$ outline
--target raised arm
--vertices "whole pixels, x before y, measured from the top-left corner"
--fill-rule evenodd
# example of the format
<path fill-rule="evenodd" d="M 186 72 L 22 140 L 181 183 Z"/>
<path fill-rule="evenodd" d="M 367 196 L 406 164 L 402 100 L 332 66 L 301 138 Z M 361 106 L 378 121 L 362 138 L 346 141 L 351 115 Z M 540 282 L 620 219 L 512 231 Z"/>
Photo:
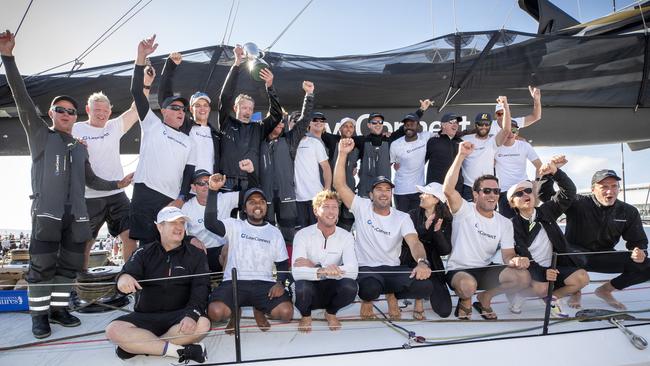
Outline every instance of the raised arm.
<path fill-rule="evenodd" d="M 340 140 L 339 145 L 337 161 L 334 172 L 333 182 L 335 190 L 337 191 L 344 205 L 349 209 L 351 208 L 355 195 L 352 189 L 347 185 L 345 168 L 348 154 L 354 149 L 354 141 L 350 138 L 345 138 Z"/>
<path fill-rule="evenodd" d="M 541 90 L 535 87 L 529 86 L 529 90 L 532 98 L 533 98 L 533 111 L 528 115 L 524 117 L 524 126 L 521 127 L 527 127 L 531 125 L 540 120 L 542 116 L 541 97 Z"/>
<path fill-rule="evenodd" d="M 18 70 L 13 54 L 13 49 L 15 45 L 15 35 L 8 31 L 0 33 L 0 53 L 2 61 L 5 67 L 6 77 L 9 86 L 19 114 L 19 119 L 27 135 L 30 151 L 33 158 L 39 155 L 44 149 L 48 131 L 48 125 L 39 115 L 33 102 L 28 93 L 23 80 Z"/>
<path fill-rule="evenodd" d="M 139 119 L 137 108 L 134 101 L 129 109 L 120 115 L 122 122 L 122 131 L 125 133 L 129 131 Z M 144 69 L 143 80 L 143 92 L 148 99 L 150 88 L 155 78 L 155 69 L 151 65 L 147 65 Z"/>
<path fill-rule="evenodd" d="M 260 71 L 260 76 L 265 82 L 268 99 L 269 107 L 266 117 L 262 121 L 264 128 L 264 136 L 267 136 L 277 125 L 282 120 L 283 112 L 278 96 L 273 88 L 273 82 L 274 76 L 269 68 L 265 68 Z"/>
<path fill-rule="evenodd" d="M 443 190 L 447 199 L 447 203 L 452 213 L 456 213 L 461 207 L 463 199 L 455 188 L 457 183 L 462 163 L 466 157 L 470 155 L 474 151 L 474 147 L 472 143 L 468 141 L 463 141 L 459 146 L 458 153 L 446 174 L 443 185 Z"/>
<path fill-rule="evenodd" d="M 243 50 L 241 45 L 237 45 L 234 49 L 235 60 L 224 82 L 219 99 L 220 103 L 218 111 L 220 126 L 221 130 L 225 129 L 224 122 L 233 109 L 234 99 L 234 95 L 237 88 L 237 82 L 241 64 L 243 60 Z"/>
<path fill-rule="evenodd" d="M 226 236 L 226 228 L 222 221 L 219 220 L 217 216 L 218 210 L 217 204 L 218 200 L 218 190 L 222 188 L 225 183 L 226 176 L 219 174 L 213 174 L 209 180 L 209 192 L 204 214 L 204 222 L 206 229 L 213 233 L 222 237 Z"/>
<path fill-rule="evenodd" d="M 150 109 L 148 99 L 143 91 L 144 81 L 144 71 L 146 64 L 146 57 L 155 51 L 158 45 L 155 41 L 155 34 L 151 37 L 143 40 L 139 43 L 137 53 L 131 85 L 131 93 L 133 96 L 137 110 L 138 116 L 142 121 L 145 118 Z"/>
<path fill-rule="evenodd" d="M 178 52 L 172 52 L 168 57 L 165 62 L 161 75 L 160 81 L 158 89 L 158 104 L 162 105 L 165 99 L 173 95 L 173 78 L 177 67 L 182 61 L 182 55 Z"/>
<path fill-rule="evenodd" d="M 310 124 L 312 111 L 314 106 L 314 93 L 315 87 L 313 83 L 309 81 L 303 81 L 302 87 L 305 92 L 302 107 L 301 114 L 293 129 L 289 131 L 290 141 L 290 150 L 292 154 L 295 159 L 295 153 L 301 140 L 305 135 Z"/>
<path fill-rule="evenodd" d="M 503 123 L 502 130 L 496 135 L 495 139 L 497 146 L 501 146 L 505 141 L 507 137 L 511 131 L 511 125 L 512 123 L 510 110 L 506 96 L 499 96 L 497 99 L 497 103 L 503 106 L 504 113 L 503 118 Z"/>

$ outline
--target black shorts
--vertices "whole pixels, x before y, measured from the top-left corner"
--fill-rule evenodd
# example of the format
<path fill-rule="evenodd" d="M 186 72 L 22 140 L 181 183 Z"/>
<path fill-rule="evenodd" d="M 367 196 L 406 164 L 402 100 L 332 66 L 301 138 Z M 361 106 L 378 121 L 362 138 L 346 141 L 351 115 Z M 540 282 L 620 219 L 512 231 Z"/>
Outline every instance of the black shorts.
<path fill-rule="evenodd" d="M 180 323 L 182 319 L 186 316 L 186 309 L 180 309 L 178 310 L 169 312 L 151 313 L 135 312 L 115 318 L 116 321 L 122 321 L 130 323 L 139 328 L 147 330 L 151 332 L 158 337 L 162 336 L 164 334 L 173 326 Z"/>
<path fill-rule="evenodd" d="M 158 232 L 155 223 L 156 218 L 159 211 L 173 201 L 173 199 L 152 189 L 141 183 L 136 183 L 134 186 L 132 199 L 129 214 L 129 220 L 130 230 L 129 237 L 135 240 L 139 240 L 145 244 L 156 240 L 158 236 Z"/>
<path fill-rule="evenodd" d="M 207 248 L 207 256 L 208 264 L 210 272 L 221 272 L 224 270 L 219 262 L 219 257 L 223 249 L 223 246 L 218 246 L 220 247 L 215 247 Z"/>
<path fill-rule="evenodd" d="M 411 286 L 416 279 L 410 277 L 410 273 L 413 269 L 406 266 L 391 266 L 384 265 L 375 267 L 365 266 L 360 266 L 357 281 L 360 285 L 360 287 L 364 279 L 369 278 L 373 278 L 378 281 L 383 289 L 383 293 L 399 293 Z M 360 273 L 362 272 L 380 272 L 378 273 Z M 395 273 L 386 273 L 388 272 L 397 272 Z"/>
<path fill-rule="evenodd" d="M 565 281 L 568 277 L 580 268 L 568 266 L 557 266 L 556 268 L 559 272 L 556 280 L 554 286 L 555 288 L 559 288 L 565 286 Z M 537 266 L 529 266 L 528 270 L 533 280 L 539 282 L 548 282 L 546 279 L 546 273 L 547 267 Z"/>
<path fill-rule="evenodd" d="M 116 237 L 123 232 L 129 229 L 129 217 L 130 201 L 124 192 L 120 192 L 113 195 L 103 197 L 86 199 L 87 208 L 90 219 L 90 224 L 93 238 L 96 238 L 101 227 L 106 222 L 110 236 Z"/>
<path fill-rule="evenodd" d="M 247 306 L 251 306 L 269 315 L 273 309 L 281 303 L 287 301 L 292 301 L 286 290 L 280 297 L 269 299 L 268 294 L 269 290 L 277 283 L 275 282 L 252 280 L 238 280 L 238 299 L 240 307 Z M 232 311 L 234 306 L 232 286 L 232 281 L 228 280 L 221 283 L 210 295 L 210 302 L 219 301 L 225 303 Z"/>
<path fill-rule="evenodd" d="M 463 272 L 470 274 L 477 281 L 477 290 L 487 290 L 495 288 L 500 285 L 499 276 L 502 271 L 507 267 L 503 266 L 495 266 L 493 267 L 471 268 L 467 269 L 451 270 L 446 273 L 446 279 L 448 286 L 452 289 L 454 289 L 452 285 L 452 279 L 456 273 Z M 493 263 L 489 264 L 493 266 Z"/>

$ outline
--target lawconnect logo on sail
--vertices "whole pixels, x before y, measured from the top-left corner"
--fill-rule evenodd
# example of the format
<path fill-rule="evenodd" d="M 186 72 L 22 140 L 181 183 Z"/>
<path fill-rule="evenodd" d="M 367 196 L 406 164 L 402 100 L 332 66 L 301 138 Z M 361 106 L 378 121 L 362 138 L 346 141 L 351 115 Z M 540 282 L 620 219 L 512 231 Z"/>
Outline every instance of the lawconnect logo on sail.
<path fill-rule="evenodd" d="M 386 231 L 380 228 L 373 225 L 372 220 L 367 220 L 367 224 L 371 226 L 374 231 L 390 236 L 392 234 L 388 231 Z"/>

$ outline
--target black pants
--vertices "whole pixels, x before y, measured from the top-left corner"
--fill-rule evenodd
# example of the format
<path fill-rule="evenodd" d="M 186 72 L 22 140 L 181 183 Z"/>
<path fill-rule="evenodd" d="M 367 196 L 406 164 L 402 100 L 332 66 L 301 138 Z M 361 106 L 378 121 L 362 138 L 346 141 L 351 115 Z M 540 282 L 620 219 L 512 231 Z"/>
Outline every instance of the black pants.
<path fill-rule="evenodd" d="M 403 298 L 420 299 L 429 298 L 433 290 L 433 286 L 430 280 L 418 280 L 409 277 L 412 270 L 406 266 L 380 266 L 376 267 L 359 267 L 359 272 L 382 272 L 380 273 L 359 273 L 357 280 L 359 287 L 359 297 L 365 301 L 371 301 L 376 299 L 382 294 L 391 293 L 395 294 L 398 298 Z M 404 273 L 383 273 L 385 272 L 406 272 Z"/>
<path fill-rule="evenodd" d="M 316 223 L 316 219 L 315 215 L 313 211 L 312 201 L 296 201 L 297 215 L 297 231 L 308 226 L 312 225 Z"/>
<path fill-rule="evenodd" d="M 401 211 L 407 213 L 412 210 L 418 208 L 420 203 L 420 193 L 414 193 L 410 194 L 405 194 L 403 195 L 393 194 L 396 208 Z"/>
<path fill-rule="evenodd" d="M 462 198 L 466 200 L 468 202 L 473 202 L 473 188 L 469 186 L 465 185 L 463 185 L 463 188 L 461 194 Z"/>
<path fill-rule="evenodd" d="M 67 208 L 62 220 L 61 241 L 42 241 L 32 238 L 29 249 L 30 257 L 29 270 L 27 274 L 27 281 L 31 284 L 40 284 L 29 288 L 29 304 L 32 315 L 46 314 L 50 306 L 57 307 L 67 307 L 70 293 L 76 274 L 83 269 L 85 242 L 73 242 L 72 223 L 73 217 Z M 52 284 L 52 286 L 45 285 Z"/>
<path fill-rule="evenodd" d="M 295 304 L 302 316 L 310 316 L 313 309 L 325 309 L 328 314 L 335 314 L 342 308 L 352 303 L 356 296 L 358 287 L 356 281 L 348 278 L 343 278 L 339 280 L 331 279 L 316 281 L 299 280 L 295 282 L 296 299 Z"/>
<path fill-rule="evenodd" d="M 207 248 L 207 256 L 208 264 L 210 272 L 219 272 L 223 271 L 223 268 L 219 262 L 219 257 L 222 251 L 223 247 L 224 246 L 218 246 L 220 247 L 215 247 Z"/>
<path fill-rule="evenodd" d="M 292 243 L 296 231 L 297 223 L 297 210 L 295 201 L 286 201 L 284 202 L 280 200 L 278 191 L 274 190 L 274 196 L 271 201 L 267 206 L 267 221 L 279 228 L 286 243 Z"/>
<path fill-rule="evenodd" d="M 337 224 L 337 226 L 342 228 L 350 232 L 355 220 L 354 216 L 345 205 L 341 205 L 340 208 L 339 218 Z"/>
<path fill-rule="evenodd" d="M 513 208 L 511 208 L 508 202 L 507 197 L 507 192 L 501 192 L 499 197 L 498 208 L 499 213 L 505 217 L 509 219 L 513 218 L 516 214 L 516 213 Z"/>
<path fill-rule="evenodd" d="M 173 199 L 148 187 L 143 182 L 134 184 L 132 200 L 129 213 L 129 220 L 130 228 L 129 237 L 135 240 L 139 240 L 141 245 L 155 241 L 159 239 L 159 233 L 156 227 L 155 222 L 159 211 L 173 201 Z"/>
<path fill-rule="evenodd" d="M 450 293 L 443 275 L 437 273 L 433 273 L 429 279 L 432 285 L 432 291 L 429 300 L 433 311 L 441 317 L 446 319 L 451 313 L 452 309 L 452 305 Z M 408 298 L 400 294 L 397 298 L 399 299 Z"/>
<path fill-rule="evenodd" d="M 619 290 L 650 280 L 650 259 L 646 258 L 643 263 L 635 263 L 630 257 L 630 252 L 622 252 L 610 254 L 595 254 L 585 255 L 586 259 L 586 264 L 584 269 L 588 271 L 604 273 L 622 273 L 610 281 L 612 286 Z"/>

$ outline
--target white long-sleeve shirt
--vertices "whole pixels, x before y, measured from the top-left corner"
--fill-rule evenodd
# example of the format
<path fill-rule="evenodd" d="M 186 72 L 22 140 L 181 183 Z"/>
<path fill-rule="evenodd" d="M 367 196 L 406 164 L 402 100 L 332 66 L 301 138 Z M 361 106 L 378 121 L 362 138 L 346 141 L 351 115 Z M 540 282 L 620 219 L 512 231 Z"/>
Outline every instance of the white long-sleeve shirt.
<path fill-rule="evenodd" d="M 324 268 L 330 265 L 335 265 L 340 267 L 344 271 L 343 278 L 356 279 L 358 272 L 358 265 L 356 255 L 354 249 L 354 239 L 351 233 L 337 226 L 335 232 L 326 239 L 318 228 L 316 223 L 299 231 L 294 236 L 292 257 L 293 261 L 292 266 L 292 273 L 295 280 L 303 280 L 316 281 L 320 279 L 317 273 L 318 268 L 300 267 L 296 267 L 294 263 L 297 258 L 305 258 Z M 339 279 L 334 276 L 332 279 Z"/>

